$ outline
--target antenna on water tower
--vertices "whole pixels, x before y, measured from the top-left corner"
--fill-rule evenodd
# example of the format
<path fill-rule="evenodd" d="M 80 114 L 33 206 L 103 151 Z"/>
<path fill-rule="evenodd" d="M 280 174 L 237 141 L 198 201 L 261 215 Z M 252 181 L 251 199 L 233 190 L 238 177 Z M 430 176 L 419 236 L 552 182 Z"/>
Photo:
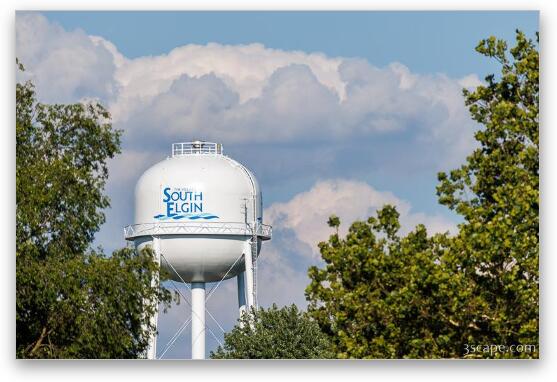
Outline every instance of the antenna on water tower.
<path fill-rule="evenodd" d="M 159 359 L 170 349 L 181 332 L 191 323 L 192 337 L 192 359 L 205 359 L 206 302 L 223 281 L 233 277 L 237 278 L 239 314 L 257 306 L 256 265 L 262 242 L 271 239 L 272 227 L 262 223 L 261 190 L 254 175 L 244 166 L 223 154 L 222 145 L 210 142 L 194 141 L 172 144 L 172 156 L 150 168 L 138 179 L 135 191 L 135 223 L 123 229 L 126 240 L 133 242 L 138 251 L 150 246 L 154 252 L 157 262 L 171 274 L 171 283 L 180 282 L 191 286 L 191 313 L 167 347 L 160 352 Z M 147 358 L 157 360 L 156 335 L 150 339 Z M 216 282 L 215 286 L 206 294 L 207 282 Z M 157 327 L 157 312 L 150 323 Z M 155 286 L 159 281 L 157 276 L 153 281 Z"/>

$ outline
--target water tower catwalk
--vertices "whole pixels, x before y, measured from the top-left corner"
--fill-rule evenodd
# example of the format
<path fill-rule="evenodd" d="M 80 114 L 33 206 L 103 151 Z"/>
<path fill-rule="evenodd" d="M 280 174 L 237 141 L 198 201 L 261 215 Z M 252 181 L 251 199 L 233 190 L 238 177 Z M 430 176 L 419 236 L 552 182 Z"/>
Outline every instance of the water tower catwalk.
<path fill-rule="evenodd" d="M 153 249 L 158 263 L 168 271 L 173 281 L 191 284 L 191 316 L 181 327 L 182 332 L 191 322 L 192 340 L 192 359 L 201 359 L 205 358 L 205 303 L 222 281 L 233 277 L 237 277 L 239 313 L 257 305 L 256 264 L 262 242 L 271 238 L 271 227 L 262 223 L 262 203 L 261 190 L 253 174 L 241 164 L 224 155 L 221 144 L 198 141 L 194 142 L 176 143 L 172 145 L 172 156 L 152 166 L 138 180 L 135 191 L 135 224 L 125 227 L 125 239 L 133 242 L 138 251 L 148 246 Z M 150 339 L 147 358 L 157 359 L 156 336 Z M 211 293 L 206 293 L 205 285 L 210 282 L 216 282 Z M 152 323 L 156 327 L 157 318 L 155 314 Z M 158 278 L 152 281 L 158 283 Z"/>

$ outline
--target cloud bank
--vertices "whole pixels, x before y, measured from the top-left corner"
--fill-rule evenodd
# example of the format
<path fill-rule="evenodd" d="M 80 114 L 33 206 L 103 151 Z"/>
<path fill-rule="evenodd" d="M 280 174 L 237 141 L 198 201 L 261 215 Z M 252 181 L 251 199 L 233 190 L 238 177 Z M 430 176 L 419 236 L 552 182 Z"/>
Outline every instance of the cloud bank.
<path fill-rule="evenodd" d="M 351 223 L 357 220 L 366 220 L 369 216 L 374 216 L 376 211 L 386 204 L 395 205 L 400 214 L 401 228 L 400 233 L 405 234 L 411 231 L 419 223 L 424 224 L 430 233 L 456 232 L 455 223 L 439 215 L 430 215 L 413 212 L 409 203 L 398 198 L 390 192 L 382 192 L 363 182 L 340 179 L 318 181 L 310 190 L 300 193 L 290 200 L 284 203 L 274 203 L 265 210 L 265 217 L 268 222 L 280 230 L 293 230 L 296 238 L 310 247 L 312 252 L 304 252 L 315 258 L 319 258 L 318 243 L 327 239 L 332 232 L 326 223 L 330 215 L 335 214 L 341 219 L 341 225 L 339 231 L 339 235 L 345 235 Z"/>
<path fill-rule="evenodd" d="M 52 102 L 66 102 L 84 97 L 98 98 L 108 103 L 116 125 L 129 132 L 129 140 L 135 143 L 149 138 L 152 142 L 165 142 L 195 135 L 234 144 L 250 142 L 334 141 L 340 139 L 363 139 L 395 131 L 409 131 L 418 140 L 445 147 L 454 156 L 472 146 L 473 142 L 470 132 L 473 128 L 460 94 L 462 86 L 476 86 L 479 82 L 474 74 L 456 80 L 441 74 L 417 75 L 398 62 L 379 69 L 363 59 L 330 57 L 323 54 L 271 49 L 257 43 L 233 46 L 216 44 L 180 46 L 163 55 L 126 59 L 111 42 L 97 36 L 88 36 L 82 30 L 66 31 L 37 13 L 18 13 L 16 25 L 17 56 L 29 69 L 25 76 L 35 81 L 42 99 Z"/>

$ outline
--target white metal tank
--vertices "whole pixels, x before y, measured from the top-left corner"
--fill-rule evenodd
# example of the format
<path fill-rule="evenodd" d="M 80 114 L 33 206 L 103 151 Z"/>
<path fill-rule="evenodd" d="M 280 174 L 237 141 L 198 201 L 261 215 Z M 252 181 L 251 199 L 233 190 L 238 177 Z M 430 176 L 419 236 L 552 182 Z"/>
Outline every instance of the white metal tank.
<path fill-rule="evenodd" d="M 192 298 L 194 289 L 204 296 L 205 282 L 219 282 L 237 275 L 238 281 L 240 311 L 256 304 L 256 290 L 255 263 L 263 241 L 271 239 L 271 227 L 263 224 L 261 191 L 255 176 L 244 166 L 223 154 L 222 145 L 210 142 L 194 141 L 172 144 L 172 156 L 152 166 L 138 180 L 135 190 L 135 223 L 125 228 L 125 238 L 133 242 L 138 250 L 150 245 L 154 250 L 162 268 L 166 268 L 173 280 L 192 283 Z M 201 310 L 204 318 L 204 300 L 197 296 L 194 312 L 198 319 L 201 314 L 195 310 Z M 201 325 L 194 316 L 192 327 Z M 203 351 L 197 346 L 198 353 Z"/>
<path fill-rule="evenodd" d="M 212 282 L 233 277 L 245 269 L 243 262 L 238 261 L 234 267 L 230 268 L 242 253 L 247 238 L 252 236 L 251 228 L 262 222 L 262 200 L 260 188 L 254 175 L 242 165 L 222 153 L 222 145 L 199 141 L 188 143 L 173 144 L 172 156 L 152 166 L 138 180 L 135 190 L 135 223 L 131 228 L 135 245 L 139 249 L 151 242 L 153 230 L 161 237 L 160 250 L 185 282 Z M 260 225 L 257 249 L 259 254 L 261 240 L 268 239 L 268 232 L 262 232 L 266 227 Z M 181 281 L 174 272 L 170 273 L 176 281 Z M 164 260 L 160 265 L 169 267 Z"/>

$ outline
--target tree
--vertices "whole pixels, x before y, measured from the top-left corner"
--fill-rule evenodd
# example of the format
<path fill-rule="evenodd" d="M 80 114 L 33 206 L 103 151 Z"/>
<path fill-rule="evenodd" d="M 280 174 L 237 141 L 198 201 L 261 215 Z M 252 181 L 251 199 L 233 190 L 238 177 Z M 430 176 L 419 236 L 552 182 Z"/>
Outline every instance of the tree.
<path fill-rule="evenodd" d="M 539 54 L 537 50 L 538 35 L 535 43 L 517 30 L 516 43 L 508 56 L 506 43 L 493 37 L 480 42 L 476 51 L 498 61 L 502 68 L 500 79 L 491 74 L 485 78 L 487 86 L 480 86 L 473 92 L 463 91 L 473 119 L 486 127 L 474 135 L 481 146 L 467 158 L 467 163 L 449 174 L 439 173 L 438 200 L 464 217 L 465 222 L 460 225 L 459 233 L 451 242 L 451 252 L 460 259 L 460 270 L 469 281 L 472 293 L 477 299 L 476 314 L 473 320 L 474 330 L 469 334 L 477 343 L 514 344 L 531 344 L 538 348 L 539 338 L 539 118 Z"/>
<path fill-rule="evenodd" d="M 18 358 L 136 358 L 146 350 L 148 337 L 155 330 L 148 322 L 159 301 L 168 303 L 170 296 L 168 291 L 151 286 L 151 279 L 158 269 L 150 250 L 137 255 L 130 249 L 115 251 L 110 258 L 90 247 L 94 236 L 105 219 L 102 209 L 109 207 L 109 199 L 102 193 L 108 175 L 107 160 L 119 152 L 120 132 L 112 128 L 108 112 L 99 104 L 48 105 L 37 102 L 33 85 L 28 82 L 16 85 L 16 352 Z"/>
<path fill-rule="evenodd" d="M 311 283 L 306 290 L 306 296 L 310 302 L 309 313 L 330 338 L 333 350 L 337 358 L 414 358 L 455 357 L 454 345 L 458 335 L 447 321 L 451 319 L 452 307 L 464 298 L 458 293 L 463 284 L 460 276 L 442 265 L 444 253 L 448 240 L 446 235 L 429 236 L 424 226 L 420 225 L 405 237 L 398 237 L 399 215 L 394 206 L 387 205 L 377 212 L 377 216 L 352 224 L 345 238 L 339 237 L 338 231 L 330 237 L 328 242 L 319 244 L 322 257 L 326 264 L 325 268 L 310 267 L 309 272 Z M 330 219 L 329 226 L 338 228 L 340 220 Z"/>
<path fill-rule="evenodd" d="M 295 305 L 278 309 L 275 304 L 267 310 L 263 309 L 252 310 L 251 314 L 243 314 L 238 323 L 230 333 L 225 334 L 225 340 L 224 347 L 219 346 L 215 352 L 211 352 L 211 358 L 216 359 L 297 359 L 330 358 L 329 344 L 327 337 L 320 330 L 317 324 L 308 317 L 306 313 L 299 311 Z"/>
<path fill-rule="evenodd" d="M 479 86 L 473 92 L 463 91 L 473 119 L 484 125 L 475 135 L 480 147 L 473 152 L 459 170 L 439 174 L 438 200 L 464 217 L 456 236 L 442 235 L 429 236 L 421 225 L 405 237 L 398 236 L 398 212 L 389 205 L 365 222 L 353 222 L 345 239 L 338 236 L 339 218 L 330 218 L 329 225 L 336 228 L 336 233 L 319 245 L 325 268 L 311 267 L 308 271 L 311 281 L 306 290 L 310 314 L 329 337 L 336 356 L 342 358 L 538 357 L 538 323 L 539 193 L 538 58 L 537 45 L 517 30 L 517 43 L 508 57 L 506 43 L 492 37 L 479 43 L 476 51 L 498 61 L 502 67 L 500 79 L 492 75 L 486 77 L 487 86 Z M 503 345 L 508 350 L 469 351 L 478 345 Z M 513 345 L 528 345 L 529 351 L 513 352 Z"/>

